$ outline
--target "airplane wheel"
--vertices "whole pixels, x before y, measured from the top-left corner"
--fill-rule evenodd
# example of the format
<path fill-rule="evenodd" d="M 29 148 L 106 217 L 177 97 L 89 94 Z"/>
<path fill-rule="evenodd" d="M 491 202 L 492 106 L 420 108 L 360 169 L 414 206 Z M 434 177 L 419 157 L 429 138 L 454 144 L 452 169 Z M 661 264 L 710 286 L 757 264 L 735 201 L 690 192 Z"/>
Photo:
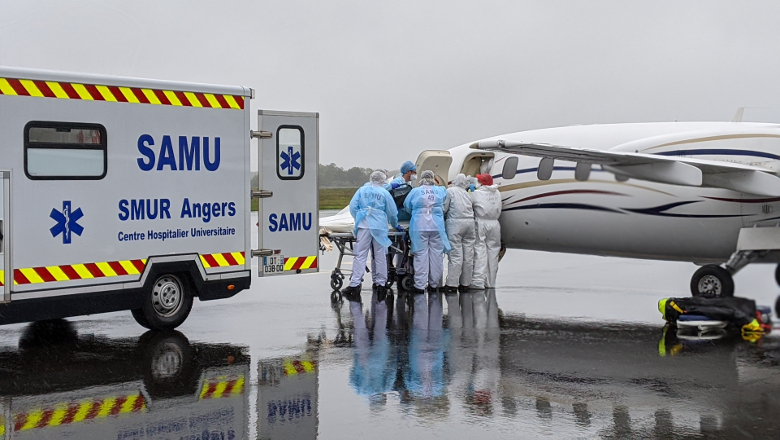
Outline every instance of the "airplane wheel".
<path fill-rule="evenodd" d="M 725 269 L 717 265 L 707 265 L 698 269 L 694 274 L 691 280 L 690 287 L 693 296 L 716 297 L 732 297 L 734 293 L 734 283 L 731 274 Z"/>
<path fill-rule="evenodd" d="M 780 285 L 780 265 L 778 265 L 775 272 L 775 279 L 778 285 Z"/>
<path fill-rule="evenodd" d="M 775 310 L 776 316 L 780 317 L 780 296 L 778 296 L 778 297 L 775 304 Z"/>

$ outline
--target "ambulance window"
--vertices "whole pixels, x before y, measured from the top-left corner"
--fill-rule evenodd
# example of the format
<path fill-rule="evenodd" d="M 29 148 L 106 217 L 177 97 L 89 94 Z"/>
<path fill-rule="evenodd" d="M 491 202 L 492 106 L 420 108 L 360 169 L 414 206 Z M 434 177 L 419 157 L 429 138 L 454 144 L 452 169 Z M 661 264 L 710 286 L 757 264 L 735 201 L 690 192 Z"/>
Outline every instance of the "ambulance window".
<path fill-rule="evenodd" d="M 297 180 L 302 178 L 305 173 L 305 150 L 303 129 L 299 126 L 293 126 L 283 125 L 278 128 L 276 137 L 277 141 L 277 162 L 276 166 L 277 176 L 282 180 Z"/>
<path fill-rule="evenodd" d="M 25 128 L 25 172 L 28 178 L 38 180 L 101 179 L 106 175 L 107 161 L 106 154 L 107 150 L 106 131 L 102 125 L 94 124 L 49 122 L 34 121 L 27 124 Z"/>

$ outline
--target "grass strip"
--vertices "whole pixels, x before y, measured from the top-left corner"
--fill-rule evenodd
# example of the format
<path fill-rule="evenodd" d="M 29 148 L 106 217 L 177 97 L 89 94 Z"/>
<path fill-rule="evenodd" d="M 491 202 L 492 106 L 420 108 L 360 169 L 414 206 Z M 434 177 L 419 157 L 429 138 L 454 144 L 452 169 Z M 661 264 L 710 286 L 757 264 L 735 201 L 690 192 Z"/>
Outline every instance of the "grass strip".
<path fill-rule="evenodd" d="M 357 188 L 319 188 L 319 210 L 334 209 L 341 209 L 348 205 Z M 259 200 L 254 198 L 251 202 L 251 211 L 257 211 Z"/>

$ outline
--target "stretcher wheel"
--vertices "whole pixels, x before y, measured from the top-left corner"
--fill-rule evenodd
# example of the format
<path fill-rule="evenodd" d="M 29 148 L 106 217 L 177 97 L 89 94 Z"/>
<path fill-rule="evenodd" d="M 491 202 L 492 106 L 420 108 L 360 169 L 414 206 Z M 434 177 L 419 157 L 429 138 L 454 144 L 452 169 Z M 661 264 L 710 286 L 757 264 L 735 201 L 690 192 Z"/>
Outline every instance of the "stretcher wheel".
<path fill-rule="evenodd" d="M 389 289 L 394 285 L 396 276 L 393 272 L 393 274 L 388 274 L 387 280 L 386 283 L 386 288 Z"/>
<path fill-rule="evenodd" d="M 725 269 L 717 265 L 707 265 L 698 269 L 694 274 L 691 280 L 690 287 L 693 296 L 716 297 L 733 297 L 734 291 L 734 282 L 730 273 Z"/>
<path fill-rule="evenodd" d="M 343 285 L 343 281 L 341 277 L 335 275 L 331 277 L 330 285 L 331 287 L 334 291 L 339 291 Z"/>
<path fill-rule="evenodd" d="M 404 290 L 409 291 L 413 288 L 414 282 L 413 277 L 409 275 L 405 275 L 401 280 L 400 287 Z"/>

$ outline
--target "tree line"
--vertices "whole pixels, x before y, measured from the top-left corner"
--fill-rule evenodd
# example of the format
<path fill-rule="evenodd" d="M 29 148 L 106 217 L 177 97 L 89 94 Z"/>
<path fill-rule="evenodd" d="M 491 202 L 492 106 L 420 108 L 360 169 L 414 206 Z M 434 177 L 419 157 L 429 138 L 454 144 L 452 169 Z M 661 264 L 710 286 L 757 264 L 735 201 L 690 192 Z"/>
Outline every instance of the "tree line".
<path fill-rule="evenodd" d="M 319 164 L 319 188 L 357 188 L 369 181 L 370 175 L 373 170 L 369 168 L 355 167 L 347 169 L 342 168 L 333 163 L 327 165 Z M 252 172 L 252 188 L 258 188 L 258 176 L 257 172 Z"/>

